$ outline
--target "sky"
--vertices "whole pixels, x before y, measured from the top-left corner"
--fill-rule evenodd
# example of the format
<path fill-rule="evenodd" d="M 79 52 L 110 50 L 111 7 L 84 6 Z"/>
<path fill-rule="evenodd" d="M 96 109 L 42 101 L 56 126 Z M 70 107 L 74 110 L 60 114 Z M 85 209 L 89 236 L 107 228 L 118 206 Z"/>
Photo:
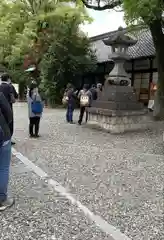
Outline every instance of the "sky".
<path fill-rule="evenodd" d="M 104 33 L 111 31 L 117 30 L 120 26 L 124 27 L 126 26 L 124 20 L 123 14 L 122 12 L 110 11 L 97 11 L 88 9 L 87 12 L 88 10 L 89 15 L 93 18 L 93 22 L 90 24 L 89 24 L 82 26 L 82 28 L 88 35 L 90 37 Z"/>

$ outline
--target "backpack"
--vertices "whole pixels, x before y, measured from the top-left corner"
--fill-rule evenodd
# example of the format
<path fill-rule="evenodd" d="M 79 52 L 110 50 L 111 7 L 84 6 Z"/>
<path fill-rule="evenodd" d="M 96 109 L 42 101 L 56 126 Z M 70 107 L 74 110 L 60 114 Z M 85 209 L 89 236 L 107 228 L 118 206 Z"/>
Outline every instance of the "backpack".
<path fill-rule="evenodd" d="M 88 94 L 88 91 L 86 92 L 83 91 L 80 97 L 80 104 L 81 106 L 85 106 L 85 107 L 89 106 L 90 102 L 90 98 Z"/>
<path fill-rule="evenodd" d="M 35 100 L 32 101 L 31 105 L 31 109 L 34 114 L 41 114 L 43 111 L 43 106 L 42 102 L 35 99 Z"/>

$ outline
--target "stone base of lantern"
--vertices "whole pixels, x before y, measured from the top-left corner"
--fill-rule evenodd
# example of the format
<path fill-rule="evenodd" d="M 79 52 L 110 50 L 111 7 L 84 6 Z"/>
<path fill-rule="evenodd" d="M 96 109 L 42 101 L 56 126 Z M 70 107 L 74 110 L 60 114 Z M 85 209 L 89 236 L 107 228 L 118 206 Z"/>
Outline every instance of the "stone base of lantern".
<path fill-rule="evenodd" d="M 128 111 L 122 110 L 124 111 L 112 110 L 108 110 L 96 108 L 91 107 L 88 112 L 89 112 L 89 116 L 87 124 L 91 127 L 93 128 L 102 129 L 113 134 L 119 134 L 131 131 L 135 131 L 148 129 L 152 127 L 153 122 L 147 112 L 147 110 Z"/>

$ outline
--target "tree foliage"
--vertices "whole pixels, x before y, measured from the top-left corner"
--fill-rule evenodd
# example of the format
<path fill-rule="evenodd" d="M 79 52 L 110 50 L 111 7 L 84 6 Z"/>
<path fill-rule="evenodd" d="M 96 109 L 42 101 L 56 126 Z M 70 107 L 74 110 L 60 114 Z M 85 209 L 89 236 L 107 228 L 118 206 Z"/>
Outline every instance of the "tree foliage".
<path fill-rule="evenodd" d="M 163 25 L 163 18 L 164 2 L 161 0 L 144 0 L 140 1 L 134 0 L 124 0 L 124 5 L 123 6 L 125 11 L 125 15 L 128 23 L 143 22 L 149 28 L 152 35 L 153 40 L 156 51 L 156 55 L 158 70 L 158 85 L 157 92 L 155 100 L 155 103 L 154 116 L 160 119 L 164 117 L 164 51 L 163 44 L 164 40 Z"/>
<path fill-rule="evenodd" d="M 159 0 L 144 0 L 140 1 L 134 0 L 135 1 L 129 0 L 124 0 L 123 2 L 123 6 L 125 11 L 126 17 L 127 20 L 131 22 L 137 21 L 137 22 L 141 20 L 148 24 L 148 25 L 152 23 L 153 21 L 160 20 L 162 21 L 162 14 L 164 7 L 164 2 Z"/>
<path fill-rule="evenodd" d="M 56 84 L 51 80 L 57 81 L 61 80 L 61 68 L 63 72 L 68 66 L 67 72 L 74 73 L 78 68 L 79 72 L 87 68 L 83 67 L 83 63 L 92 62 L 92 59 L 88 45 L 88 41 L 85 36 L 82 35 L 79 30 L 79 26 L 86 21 L 91 21 L 87 14 L 85 9 L 81 1 L 77 1 L 76 4 L 70 4 L 70 1 L 52 0 L 18 0 L 12 1 L 4 0 L 0 0 L 0 63 L 7 67 L 12 74 L 15 81 L 26 84 L 29 79 L 29 75 L 24 72 L 23 64 L 27 56 L 37 67 L 39 79 L 42 73 L 42 82 L 51 83 L 50 85 L 54 86 Z M 51 73 L 53 64 L 55 65 L 54 71 L 60 72 L 58 79 L 57 78 L 56 72 L 52 72 Z M 51 70 L 50 72 L 46 73 L 46 68 Z M 50 81 L 46 77 L 50 77 Z M 67 54 L 67 61 L 65 58 Z"/>
<path fill-rule="evenodd" d="M 61 100 L 61 95 L 63 94 L 63 90 L 68 82 L 77 85 L 78 77 L 84 73 L 93 69 L 96 65 L 96 60 L 94 52 L 91 51 L 89 41 L 83 33 L 79 31 L 78 25 L 79 25 L 77 17 L 70 20 L 66 19 L 67 24 L 60 25 L 55 28 L 51 36 L 52 40 L 48 48 L 48 50 L 42 59 L 40 63 L 40 67 L 42 83 L 42 88 L 46 90 L 46 94 L 51 102 L 52 103 L 59 103 Z"/>

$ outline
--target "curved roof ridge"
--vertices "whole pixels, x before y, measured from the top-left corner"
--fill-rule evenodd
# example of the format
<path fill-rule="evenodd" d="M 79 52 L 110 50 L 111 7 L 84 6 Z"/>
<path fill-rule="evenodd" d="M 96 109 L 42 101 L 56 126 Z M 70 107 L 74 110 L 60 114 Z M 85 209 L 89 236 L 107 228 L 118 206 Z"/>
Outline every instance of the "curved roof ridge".
<path fill-rule="evenodd" d="M 142 28 L 138 26 L 135 26 L 137 27 L 123 29 L 124 32 L 132 36 L 138 40 L 136 44 L 133 46 L 128 48 L 128 52 L 130 56 L 132 59 L 144 57 L 154 56 L 155 54 L 155 50 L 152 37 L 149 29 L 147 28 Z M 107 46 L 102 44 L 103 42 L 102 40 L 106 39 L 111 36 L 115 34 L 118 30 L 116 31 L 114 31 L 106 33 L 90 38 L 92 47 L 95 49 L 96 49 L 98 62 L 103 62 L 108 60 L 109 59 L 108 55 L 110 55 L 110 47 Z"/>

